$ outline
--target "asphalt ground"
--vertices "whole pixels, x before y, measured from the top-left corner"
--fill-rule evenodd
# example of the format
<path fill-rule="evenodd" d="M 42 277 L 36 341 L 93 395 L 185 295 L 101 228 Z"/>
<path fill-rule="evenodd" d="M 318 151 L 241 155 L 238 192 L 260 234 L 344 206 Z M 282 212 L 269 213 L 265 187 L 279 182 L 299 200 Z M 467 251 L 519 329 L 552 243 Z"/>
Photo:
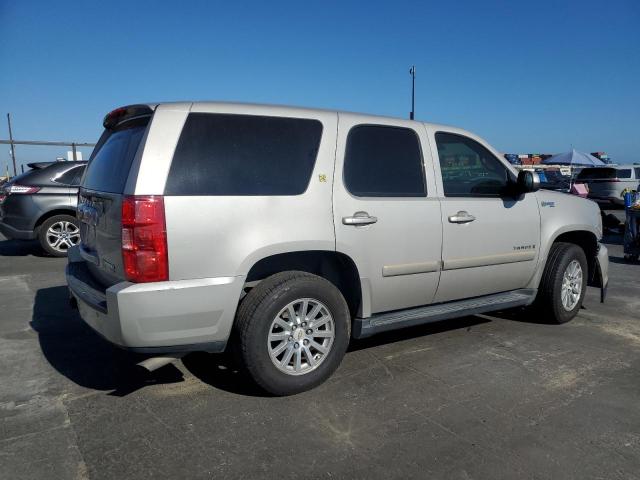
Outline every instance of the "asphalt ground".
<path fill-rule="evenodd" d="M 584 309 L 573 322 L 563 325 L 546 325 L 543 319 L 510 314 L 474 316 L 396 332 L 353 343 L 340 368 L 328 382 L 313 391 L 286 398 L 264 397 L 224 355 L 193 354 L 146 376 L 131 367 L 140 358 L 113 348 L 94 334 L 68 305 L 63 270 L 66 260 L 43 257 L 32 243 L 0 240 L 0 479 L 274 478 L 611 479 L 640 478 L 640 265 L 624 261 L 619 236 L 606 238 L 611 257 L 609 294 L 605 304 L 599 304 L 599 291 L 589 288 Z"/>

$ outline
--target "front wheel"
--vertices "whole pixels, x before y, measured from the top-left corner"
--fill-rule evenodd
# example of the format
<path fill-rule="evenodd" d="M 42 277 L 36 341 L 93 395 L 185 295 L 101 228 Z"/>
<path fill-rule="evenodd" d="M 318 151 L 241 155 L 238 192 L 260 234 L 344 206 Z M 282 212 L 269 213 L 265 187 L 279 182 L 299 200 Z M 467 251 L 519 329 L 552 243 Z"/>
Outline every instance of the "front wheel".
<path fill-rule="evenodd" d="M 574 244 L 558 242 L 552 245 L 542 277 L 536 301 L 536 305 L 545 318 L 553 323 L 566 323 L 575 317 L 581 307 L 586 292 L 588 269 L 585 253 L 580 247 Z"/>
<path fill-rule="evenodd" d="M 69 248 L 79 243 L 80 239 L 80 231 L 78 222 L 76 218 L 70 215 L 54 215 L 45 220 L 40 227 L 38 235 L 39 242 L 42 248 L 47 254 L 58 257 L 65 257 Z"/>
<path fill-rule="evenodd" d="M 291 271 L 276 274 L 264 280 L 248 293 L 239 308 L 234 328 L 238 344 L 241 362 L 258 385 L 273 395 L 290 395 L 310 389 L 325 381 L 338 367 L 346 351 L 350 336 L 350 313 L 342 294 L 333 284 L 321 277 L 303 272 Z"/>

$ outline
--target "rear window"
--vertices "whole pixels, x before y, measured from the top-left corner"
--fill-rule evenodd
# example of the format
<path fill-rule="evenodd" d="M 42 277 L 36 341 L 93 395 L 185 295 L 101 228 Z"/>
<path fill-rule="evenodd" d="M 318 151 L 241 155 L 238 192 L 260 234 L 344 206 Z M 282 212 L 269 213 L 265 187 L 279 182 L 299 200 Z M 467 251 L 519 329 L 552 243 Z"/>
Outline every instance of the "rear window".
<path fill-rule="evenodd" d="M 627 179 L 631 178 L 632 174 L 632 169 L 616 168 L 588 168 L 581 171 L 577 178 L 580 180 L 599 179 Z"/>
<path fill-rule="evenodd" d="M 89 162 L 83 182 L 83 187 L 94 190 L 113 193 L 122 193 L 124 189 L 131 166 L 150 118 L 146 117 L 125 123 L 121 126 L 112 131 L 105 131 L 99 143 L 98 149 Z"/>
<path fill-rule="evenodd" d="M 598 179 L 612 179 L 616 178 L 616 169 L 612 168 L 585 168 L 578 174 L 577 179 L 581 180 Z"/>
<path fill-rule="evenodd" d="M 165 190 L 165 195 L 214 195 L 233 196 L 268 195 L 300 195 L 307 189 L 315 162 L 322 133 L 322 124 L 317 120 L 294 118 L 224 114 L 191 113 L 188 117 L 176 148 Z"/>

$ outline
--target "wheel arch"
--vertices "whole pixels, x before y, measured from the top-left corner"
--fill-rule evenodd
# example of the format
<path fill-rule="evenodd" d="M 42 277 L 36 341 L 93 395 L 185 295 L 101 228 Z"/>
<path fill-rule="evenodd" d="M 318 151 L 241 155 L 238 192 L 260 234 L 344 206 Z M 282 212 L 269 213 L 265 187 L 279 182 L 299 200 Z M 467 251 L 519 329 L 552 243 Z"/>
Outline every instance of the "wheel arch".
<path fill-rule="evenodd" d="M 54 216 L 59 215 L 68 215 L 76 217 L 76 210 L 71 208 L 58 208 L 56 209 L 50 210 L 44 213 L 37 219 L 34 227 L 34 231 L 38 231 L 41 225 L 48 219 Z"/>
<path fill-rule="evenodd" d="M 574 244 L 580 247 L 585 253 L 587 259 L 588 269 L 587 275 L 588 281 L 591 285 L 596 275 L 596 261 L 599 248 L 599 243 L 597 233 L 589 228 L 580 228 L 574 229 L 566 228 L 558 231 L 552 236 L 544 248 L 544 254 L 538 267 L 534 281 L 536 289 L 539 285 L 552 245 L 561 242 Z"/>
<path fill-rule="evenodd" d="M 255 282 L 284 271 L 302 271 L 320 276 L 331 282 L 341 291 L 348 305 L 352 318 L 359 314 L 362 308 L 362 288 L 359 273 L 355 262 L 347 255 L 339 252 L 327 250 L 302 250 L 271 254 L 255 262 L 249 270 L 246 277 L 246 283 Z"/>

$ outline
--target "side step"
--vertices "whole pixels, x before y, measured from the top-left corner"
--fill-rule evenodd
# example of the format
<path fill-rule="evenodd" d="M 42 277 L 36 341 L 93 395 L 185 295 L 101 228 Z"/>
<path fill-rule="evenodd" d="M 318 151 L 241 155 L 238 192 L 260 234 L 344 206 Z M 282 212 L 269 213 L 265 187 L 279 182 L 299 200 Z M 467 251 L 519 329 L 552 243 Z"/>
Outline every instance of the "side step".
<path fill-rule="evenodd" d="M 537 289 L 521 289 L 507 292 L 460 300 L 396 311 L 376 314 L 368 318 L 358 318 L 354 319 L 353 337 L 358 339 L 365 338 L 378 333 L 408 327 L 459 317 L 529 305 L 535 300 Z"/>

